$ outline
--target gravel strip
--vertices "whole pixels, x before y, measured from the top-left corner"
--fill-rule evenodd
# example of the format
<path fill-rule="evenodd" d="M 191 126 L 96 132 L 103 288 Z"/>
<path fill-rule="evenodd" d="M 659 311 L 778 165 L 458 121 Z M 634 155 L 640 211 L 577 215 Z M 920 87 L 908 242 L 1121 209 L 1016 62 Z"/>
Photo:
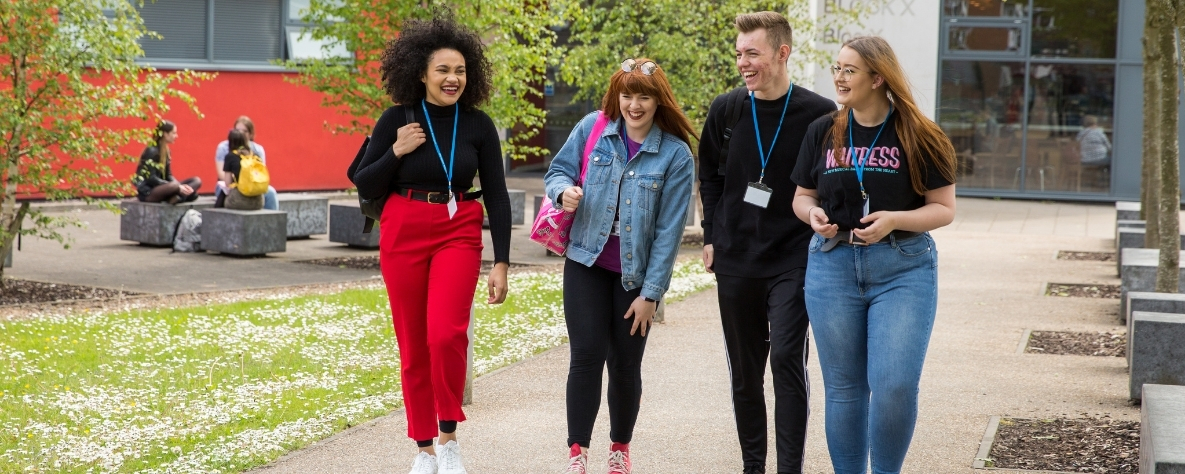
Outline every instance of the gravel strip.
<path fill-rule="evenodd" d="M 1049 283 L 1045 294 L 1048 296 L 1071 297 L 1104 298 L 1119 299 L 1121 292 L 1120 285 L 1094 284 Z"/>
<path fill-rule="evenodd" d="M 1116 252 L 1073 251 L 1059 251 L 1056 258 L 1059 260 L 1088 261 L 1115 262 L 1117 258 Z"/>
<path fill-rule="evenodd" d="M 1095 418 L 1061 419 L 1018 419 L 1002 418 L 989 456 L 995 468 L 1003 468 L 1084 473 L 1135 474 L 1139 472 L 1139 421 L 1117 421 L 1103 415 Z"/>
<path fill-rule="evenodd" d="M 1029 353 L 1122 357 L 1126 357 L 1126 335 L 1104 332 L 1075 332 L 1033 331 L 1025 351 Z"/>

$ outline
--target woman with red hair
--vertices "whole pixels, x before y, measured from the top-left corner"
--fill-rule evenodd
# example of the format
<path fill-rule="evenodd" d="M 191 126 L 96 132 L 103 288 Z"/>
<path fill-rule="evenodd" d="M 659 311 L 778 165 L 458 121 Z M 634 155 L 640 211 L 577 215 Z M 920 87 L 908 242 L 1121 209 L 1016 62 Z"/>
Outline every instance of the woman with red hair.
<path fill-rule="evenodd" d="M 694 164 L 688 141 L 696 133 L 681 109 L 661 68 L 653 60 L 641 58 L 624 60 L 612 78 L 600 110 L 582 118 L 553 160 L 545 177 L 546 193 L 556 206 L 575 213 L 564 271 L 564 306 L 571 353 L 567 390 L 569 473 L 586 473 L 587 452 L 600 403 L 602 371 L 609 365 L 608 396 L 611 428 L 608 473 L 615 474 L 631 473 L 629 446 L 638 413 L 642 389 L 640 367 L 649 329 L 659 301 L 666 292 L 680 244 L 692 188 Z"/>

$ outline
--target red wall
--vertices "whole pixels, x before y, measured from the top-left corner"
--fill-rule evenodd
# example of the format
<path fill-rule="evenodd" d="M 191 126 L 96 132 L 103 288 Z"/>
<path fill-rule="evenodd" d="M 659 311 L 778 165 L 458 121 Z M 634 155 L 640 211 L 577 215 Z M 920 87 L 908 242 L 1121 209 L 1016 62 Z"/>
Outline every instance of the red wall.
<path fill-rule="evenodd" d="M 219 72 L 216 78 L 196 86 L 180 87 L 196 98 L 196 105 L 205 118 L 200 119 L 178 101 L 170 103 L 171 109 L 166 118 L 177 124 L 179 136 L 172 149 L 172 172 L 178 180 L 197 175 L 203 180 L 202 194 L 212 193 L 216 181 L 214 156 L 217 144 L 225 139 L 236 118 L 242 115 L 250 116 L 255 125 L 256 141 L 265 148 L 272 185 L 279 191 L 338 190 L 353 187 L 344 174 L 364 138 L 359 135 L 332 134 L 324 123 L 345 123 L 346 117 L 320 105 L 322 95 L 283 80 L 292 73 L 253 72 Z M 135 171 L 135 163 L 114 166 L 115 177 L 130 177 Z M 128 153 L 139 156 L 138 147 Z"/>

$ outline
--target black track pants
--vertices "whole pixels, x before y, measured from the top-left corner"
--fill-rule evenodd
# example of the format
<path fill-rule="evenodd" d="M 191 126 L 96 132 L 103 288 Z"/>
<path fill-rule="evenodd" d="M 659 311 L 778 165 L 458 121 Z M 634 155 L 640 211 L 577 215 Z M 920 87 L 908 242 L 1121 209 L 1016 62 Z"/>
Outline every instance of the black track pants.
<path fill-rule="evenodd" d="M 607 398 L 610 417 L 610 437 L 613 442 L 630 443 L 638 414 L 642 390 L 641 365 L 647 337 L 642 337 L 640 330 L 634 335 L 629 335 L 634 319 L 623 319 L 632 302 L 640 295 L 641 289 L 626 291 L 622 285 L 621 274 L 595 266 L 589 267 L 566 259 L 564 271 L 564 307 L 571 354 L 566 397 L 568 428 L 567 447 L 574 443 L 588 448 L 599 408 L 603 373 L 607 363 L 609 377 Z"/>
<path fill-rule="evenodd" d="M 798 268 L 770 278 L 749 278 L 717 274 L 719 303 L 730 373 L 734 408 L 743 462 L 746 467 L 765 465 L 767 454 L 767 418 L 764 387 L 764 378 L 767 356 L 772 370 L 775 398 L 775 425 L 778 473 L 801 473 L 809 411 L 806 366 L 808 355 L 807 329 L 808 321 L 803 292 L 805 268 Z"/>

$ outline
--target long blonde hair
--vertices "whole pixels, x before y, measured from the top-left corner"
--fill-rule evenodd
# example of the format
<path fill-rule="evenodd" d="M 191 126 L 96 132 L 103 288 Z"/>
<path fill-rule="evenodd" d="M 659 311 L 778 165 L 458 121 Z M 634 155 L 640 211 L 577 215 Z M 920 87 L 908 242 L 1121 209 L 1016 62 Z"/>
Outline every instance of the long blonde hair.
<path fill-rule="evenodd" d="M 923 115 L 914 100 L 909 82 L 892 48 L 883 38 L 875 36 L 858 36 L 847 41 L 842 45 L 851 49 L 861 56 L 872 72 L 881 76 L 884 80 L 887 96 L 896 112 L 894 125 L 904 150 L 914 192 L 920 195 L 926 192 L 926 179 L 929 166 L 935 166 L 942 177 L 951 183 L 955 183 L 956 152 L 949 138 L 938 125 Z M 841 106 L 833 115 L 834 123 L 829 132 L 832 144 L 831 148 L 837 153 L 843 149 L 848 125 L 848 107 Z M 836 160 L 847 166 L 852 165 L 845 160 Z"/>

